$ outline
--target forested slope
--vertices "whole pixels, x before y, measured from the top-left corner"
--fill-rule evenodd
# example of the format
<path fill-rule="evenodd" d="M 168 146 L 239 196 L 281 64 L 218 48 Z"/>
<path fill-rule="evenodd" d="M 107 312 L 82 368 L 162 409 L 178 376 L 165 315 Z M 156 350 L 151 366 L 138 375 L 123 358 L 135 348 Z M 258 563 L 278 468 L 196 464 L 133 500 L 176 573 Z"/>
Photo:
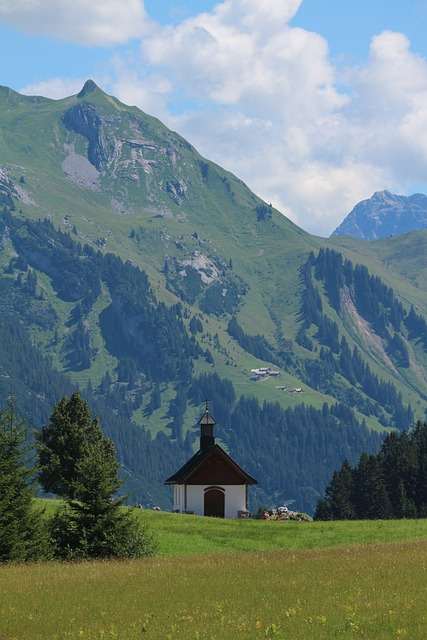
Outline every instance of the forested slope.
<path fill-rule="evenodd" d="M 25 97 L 5 89 L 0 89 L 0 242 L 0 312 L 4 328 L 22 334 L 2 356 L 2 399 L 14 392 L 24 413 L 39 427 L 56 398 L 76 385 L 86 394 L 117 444 L 133 499 L 168 504 L 162 482 L 197 445 L 196 421 L 203 401 L 211 398 L 221 441 L 259 480 L 258 501 L 296 501 L 298 508 L 312 510 L 332 471 L 347 457 L 354 462 L 362 451 L 378 449 L 383 429 L 406 429 L 416 417 L 425 417 L 426 379 L 427 306 L 417 283 L 407 278 L 397 261 L 387 265 L 354 241 L 324 241 L 307 234 L 249 191 L 240 180 L 203 158 L 186 141 L 146 114 L 124 105 L 89 82 L 79 95 L 59 101 Z M 273 365 L 281 375 L 251 381 L 251 369 Z"/>

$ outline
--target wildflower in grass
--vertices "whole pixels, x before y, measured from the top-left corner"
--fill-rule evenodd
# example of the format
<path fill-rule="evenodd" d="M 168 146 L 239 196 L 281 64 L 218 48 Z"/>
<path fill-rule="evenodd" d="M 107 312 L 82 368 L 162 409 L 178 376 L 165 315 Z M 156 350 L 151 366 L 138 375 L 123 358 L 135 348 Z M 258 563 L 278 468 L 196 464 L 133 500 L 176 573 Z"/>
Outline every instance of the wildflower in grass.
<path fill-rule="evenodd" d="M 266 627 L 265 632 L 265 637 L 268 638 L 276 638 L 279 636 L 280 632 L 280 626 L 273 623 Z"/>

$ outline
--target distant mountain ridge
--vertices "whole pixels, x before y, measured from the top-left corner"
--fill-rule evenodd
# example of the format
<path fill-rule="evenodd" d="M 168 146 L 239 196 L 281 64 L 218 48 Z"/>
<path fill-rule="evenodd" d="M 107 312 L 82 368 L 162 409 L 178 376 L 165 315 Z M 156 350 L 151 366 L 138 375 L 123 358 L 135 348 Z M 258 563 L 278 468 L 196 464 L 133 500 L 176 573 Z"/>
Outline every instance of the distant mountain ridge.
<path fill-rule="evenodd" d="M 198 437 L 197 422 L 203 401 L 210 398 L 222 444 L 258 481 L 257 504 L 295 503 L 300 510 L 312 511 L 332 473 L 347 458 L 353 465 L 362 451 L 377 451 L 385 428 L 403 429 L 424 416 L 427 390 L 427 230 L 372 243 L 341 237 L 325 240 L 309 235 L 251 192 L 241 180 L 200 155 L 189 142 L 137 108 L 127 106 L 89 81 L 78 95 L 59 100 L 24 96 L 0 86 L 0 292 L 0 326 L 18 327 L 0 339 L 0 405 L 13 394 L 19 408 L 36 428 L 44 423 L 52 405 L 69 388 L 79 388 L 102 419 L 107 433 L 115 440 L 130 499 L 148 504 L 171 505 L 162 481 L 194 451 Z M 274 365 L 281 374 L 253 381 L 250 370 Z"/>
<path fill-rule="evenodd" d="M 372 197 L 357 204 L 333 233 L 332 236 L 349 236 L 366 240 L 376 240 L 427 228 L 427 196 L 419 193 L 409 196 L 396 195 L 386 190 L 374 193 Z"/>

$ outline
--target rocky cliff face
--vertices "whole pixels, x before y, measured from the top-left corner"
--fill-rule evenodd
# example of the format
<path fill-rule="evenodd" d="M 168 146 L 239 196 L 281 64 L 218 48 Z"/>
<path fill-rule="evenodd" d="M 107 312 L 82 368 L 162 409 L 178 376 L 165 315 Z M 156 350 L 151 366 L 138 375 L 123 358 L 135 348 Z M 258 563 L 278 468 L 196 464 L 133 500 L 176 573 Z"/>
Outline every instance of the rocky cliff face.
<path fill-rule="evenodd" d="M 109 158 L 109 152 L 104 134 L 104 130 L 103 123 L 94 106 L 90 104 L 83 102 L 72 107 L 66 111 L 63 117 L 63 122 L 67 129 L 83 136 L 88 140 L 88 158 L 92 165 L 100 171 L 106 166 Z"/>
<path fill-rule="evenodd" d="M 13 198 L 18 196 L 18 194 L 13 183 L 9 177 L 7 172 L 4 168 L 0 167 L 0 206 L 9 207 L 13 207 Z"/>
<path fill-rule="evenodd" d="M 415 194 L 409 197 L 392 194 L 388 191 L 375 192 L 372 197 L 357 204 L 351 212 L 334 232 L 334 236 L 350 236 L 367 240 L 372 240 L 404 234 L 413 231 L 427 228 L 427 196 L 422 194 Z"/>

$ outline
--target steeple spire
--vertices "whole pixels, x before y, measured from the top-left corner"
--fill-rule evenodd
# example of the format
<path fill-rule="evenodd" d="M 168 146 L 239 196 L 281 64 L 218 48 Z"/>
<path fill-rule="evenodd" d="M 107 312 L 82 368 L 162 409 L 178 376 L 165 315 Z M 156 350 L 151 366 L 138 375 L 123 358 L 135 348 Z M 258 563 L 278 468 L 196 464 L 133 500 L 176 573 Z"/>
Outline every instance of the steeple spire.
<path fill-rule="evenodd" d="M 200 434 L 200 449 L 204 450 L 215 444 L 214 430 L 215 422 L 214 418 L 210 415 L 209 410 L 209 405 L 208 400 L 206 400 L 205 407 L 205 411 L 203 415 L 200 420 L 201 433 Z"/>

